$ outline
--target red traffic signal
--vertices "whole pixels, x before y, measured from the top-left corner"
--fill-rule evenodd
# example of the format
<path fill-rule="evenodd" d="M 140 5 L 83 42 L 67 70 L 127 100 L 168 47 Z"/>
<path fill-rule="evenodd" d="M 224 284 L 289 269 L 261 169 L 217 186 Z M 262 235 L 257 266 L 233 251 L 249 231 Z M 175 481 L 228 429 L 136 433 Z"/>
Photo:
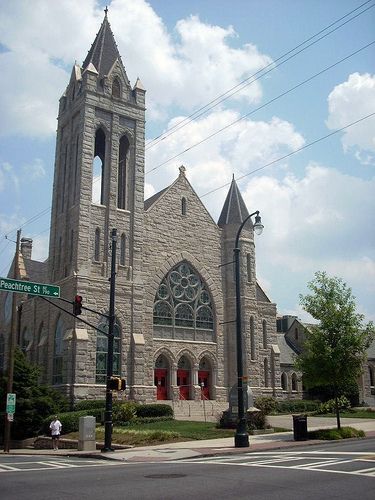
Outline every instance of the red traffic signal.
<path fill-rule="evenodd" d="M 78 315 L 82 314 L 82 304 L 83 300 L 82 296 L 78 295 L 76 295 L 73 304 L 73 314 L 77 316 Z"/>

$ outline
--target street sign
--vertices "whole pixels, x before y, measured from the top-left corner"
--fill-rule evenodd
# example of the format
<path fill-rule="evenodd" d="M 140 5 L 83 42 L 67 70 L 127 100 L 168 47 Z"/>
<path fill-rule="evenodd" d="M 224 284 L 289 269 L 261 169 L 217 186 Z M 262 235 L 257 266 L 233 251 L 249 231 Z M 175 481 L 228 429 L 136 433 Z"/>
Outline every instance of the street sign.
<path fill-rule="evenodd" d="M 0 291 L 2 290 L 10 292 L 21 293 L 25 293 L 31 295 L 43 296 L 47 297 L 58 298 L 60 297 L 60 287 L 58 286 L 47 284 L 30 282 L 30 281 L 17 280 L 5 278 L 0 278 Z"/>
<path fill-rule="evenodd" d="M 13 422 L 14 420 L 14 415 L 13 413 L 9 413 L 8 412 L 7 417 L 8 422 Z"/>
<path fill-rule="evenodd" d="M 7 393 L 6 409 L 6 413 L 10 414 L 14 414 L 15 412 L 16 398 L 16 394 L 14 393 Z"/>

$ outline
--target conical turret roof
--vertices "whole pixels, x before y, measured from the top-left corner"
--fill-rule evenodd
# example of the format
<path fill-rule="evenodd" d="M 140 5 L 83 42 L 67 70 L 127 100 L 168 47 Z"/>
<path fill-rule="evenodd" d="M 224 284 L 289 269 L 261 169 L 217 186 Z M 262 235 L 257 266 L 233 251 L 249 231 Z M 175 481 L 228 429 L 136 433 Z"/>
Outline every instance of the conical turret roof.
<path fill-rule="evenodd" d="M 105 12 L 105 17 L 98 33 L 97 34 L 95 39 L 82 66 L 83 70 L 87 68 L 91 63 L 98 72 L 100 78 L 107 75 L 118 58 L 122 65 L 121 59 L 107 16 L 107 12 Z"/>
<path fill-rule="evenodd" d="M 230 188 L 228 193 L 220 216 L 218 222 L 219 228 L 229 224 L 241 224 L 249 214 L 246 206 L 238 187 L 234 177 L 233 177 Z"/>

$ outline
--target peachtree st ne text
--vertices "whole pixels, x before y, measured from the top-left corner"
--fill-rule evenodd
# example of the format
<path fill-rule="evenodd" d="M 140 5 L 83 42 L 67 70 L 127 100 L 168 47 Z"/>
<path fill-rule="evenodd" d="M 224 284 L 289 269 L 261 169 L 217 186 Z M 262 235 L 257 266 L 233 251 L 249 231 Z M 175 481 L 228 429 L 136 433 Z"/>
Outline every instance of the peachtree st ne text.
<path fill-rule="evenodd" d="M 40 286 L 36 284 L 24 283 L 10 283 L 6 281 L 2 280 L 0 280 L 0 287 L 7 290 L 14 291 L 22 291 L 26 293 L 38 293 L 42 290 L 40 290 Z"/>

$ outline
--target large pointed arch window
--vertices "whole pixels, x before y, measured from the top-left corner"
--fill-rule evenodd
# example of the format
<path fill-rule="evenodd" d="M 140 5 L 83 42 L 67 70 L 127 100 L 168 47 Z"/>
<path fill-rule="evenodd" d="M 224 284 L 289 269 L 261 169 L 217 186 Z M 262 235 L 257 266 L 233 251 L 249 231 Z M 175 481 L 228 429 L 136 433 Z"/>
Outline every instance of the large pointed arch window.
<path fill-rule="evenodd" d="M 96 352 L 96 383 L 101 384 L 106 384 L 107 368 L 108 342 L 108 337 L 101 332 L 108 332 L 108 319 L 103 319 L 98 326 Z M 113 359 L 113 376 L 121 376 L 121 367 L 120 363 L 121 355 L 121 330 L 116 317 L 115 320 L 114 326 Z"/>
<path fill-rule="evenodd" d="M 214 326 L 213 307 L 210 294 L 206 284 L 191 266 L 186 262 L 182 262 L 176 266 L 165 276 L 160 284 L 154 300 L 154 312 L 153 316 L 154 330 L 154 336 L 165 338 L 174 338 L 183 340 L 202 340 L 213 341 Z"/>
<path fill-rule="evenodd" d="M 97 130 L 95 137 L 94 155 L 93 164 L 92 187 L 92 202 L 99 204 L 104 204 L 104 176 L 105 154 L 105 136 L 104 132 L 101 128 Z"/>
<path fill-rule="evenodd" d="M 126 136 L 122 136 L 120 140 L 119 147 L 118 175 L 118 208 L 122 209 L 126 209 L 126 194 L 127 174 L 129 151 L 129 142 Z"/>

